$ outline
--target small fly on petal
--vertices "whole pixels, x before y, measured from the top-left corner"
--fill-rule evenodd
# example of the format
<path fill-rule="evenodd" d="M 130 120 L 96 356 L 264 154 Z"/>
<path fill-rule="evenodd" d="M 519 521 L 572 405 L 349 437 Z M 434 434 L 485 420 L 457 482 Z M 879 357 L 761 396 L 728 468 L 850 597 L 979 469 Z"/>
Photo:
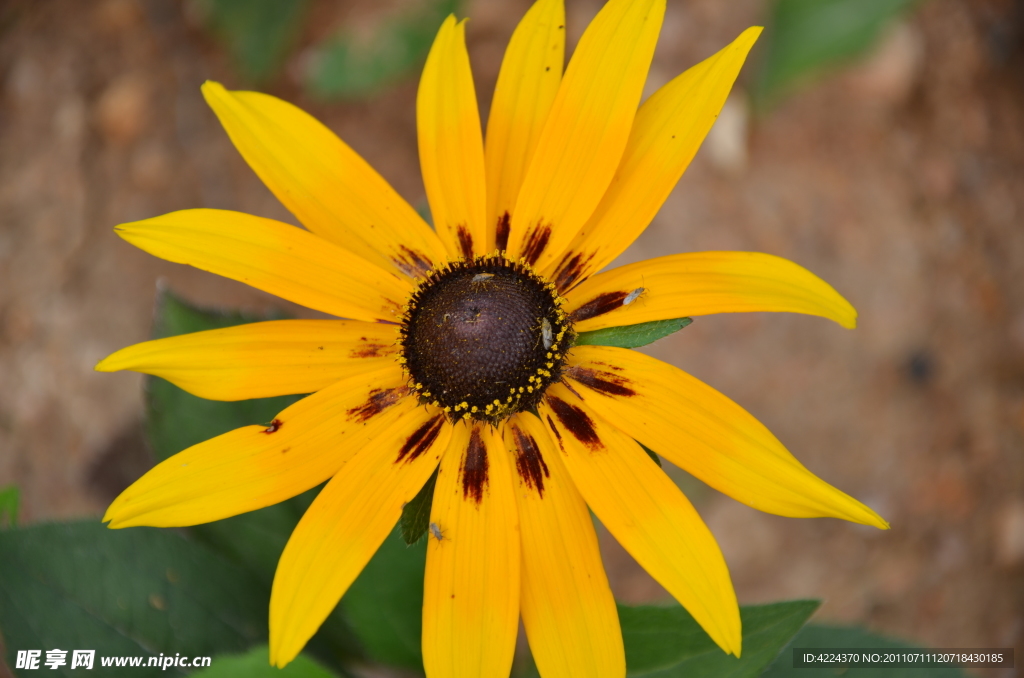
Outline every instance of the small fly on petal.
<path fill-rule="evenodd" d="M 431 534 L 439 543 L 445 539 L 443 530 L 440 527 L 436 522 L 431 522 L 429 525 L 429 530 Z"/>
<path fill-rule="evenodd" d="M 635 301 L 645 292 L 647 288 L 641 287 L 635 289 L 628 294 L 623 301 L 623 306 L 629 305 Z"/>

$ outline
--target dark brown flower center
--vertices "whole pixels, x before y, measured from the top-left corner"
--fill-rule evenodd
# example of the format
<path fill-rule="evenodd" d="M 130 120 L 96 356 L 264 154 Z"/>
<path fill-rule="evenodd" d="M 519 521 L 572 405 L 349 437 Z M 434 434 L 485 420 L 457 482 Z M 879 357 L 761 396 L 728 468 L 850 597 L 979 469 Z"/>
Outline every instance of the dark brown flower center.
<path fill-rule="evenodd" d="M 535 407 L 547 386 L 561 377 L 566 351 L 574 336 L 571 325 L 553 285 L 542 280 L 527 266 L 497 255 L 449 263 L 440 270 L 431 271 L 412 296 L 403 321 L 402 334 L 403 362 L 421 399 L 444 409 L 451 419 L 469 417 L 495 424 L 515 413 Z"/>

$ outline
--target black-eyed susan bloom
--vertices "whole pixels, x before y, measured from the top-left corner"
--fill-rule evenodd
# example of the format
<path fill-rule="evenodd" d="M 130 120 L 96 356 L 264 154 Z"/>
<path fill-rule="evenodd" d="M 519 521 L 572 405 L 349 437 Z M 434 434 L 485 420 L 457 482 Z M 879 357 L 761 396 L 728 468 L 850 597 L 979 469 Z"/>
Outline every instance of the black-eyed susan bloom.
<path fill-rule="evenodd" d="M 879 515 L 811 474 L 756 420 L 727 398 L 680 370 L 629 349 L 574 344 L 579 332 L 703 314 L 745 311 L 785 311 L 820 315 L 852 328 L 856 311 L 827 284 L 796 264 L 761 253 L 715 252 L 671 255 L 599 273 L 641 233 L 676 183 L 717 115 L 760 28 L 748 29 L 726 48 L 665 85 L 638 108 L 664 11 L 664 0 L 611 0 L 588 27 L 563 75 L 564 13 L 561 0 L 539 0 L 516 29 L 501 67 L 484 141 L 464 38 L 464 25 L 449 17 L 440 30 L 421 76 L 417 105 L 420 160 L 434 231 L 349 147 L 305 112 L 270 96 L 205 84 L 203 93 L 248 164 L 308 230 L 232 211 L 190 210 L 119 226 L 120 236 L 154 255 L 223 275 L 341 319 L 270 321 L 148 342 L 118 351 L 97 367 L 106 371 L 129 369 L 160 376 L 201 397 L 224 400 L 311 393 L 265 426 L 246 426 L 188 449 L 158 465 L 117 498 L 104 517 L 111 527 L 195 525 L 266 507 L 328 481 L 291 536 L 277 568 L 270 606 L 270 661 L 283 667 L 302 649 L 395 525 L 400 513 L 439 467 L 431 512 L 423 613 L 423 656 L 428 676 L 503 676 L 510 669 L 520 615 L 542 676 L 624 676 L 621 634 L 588 506 L 630 553 L 688 610 L 726 653 L 741 654 L 741 629 L 737 603 L 722 554 L 695 510 L 637 441 L 729 495 L 760 510 L 795 517 L 830 516 L 885 528 Z"/>

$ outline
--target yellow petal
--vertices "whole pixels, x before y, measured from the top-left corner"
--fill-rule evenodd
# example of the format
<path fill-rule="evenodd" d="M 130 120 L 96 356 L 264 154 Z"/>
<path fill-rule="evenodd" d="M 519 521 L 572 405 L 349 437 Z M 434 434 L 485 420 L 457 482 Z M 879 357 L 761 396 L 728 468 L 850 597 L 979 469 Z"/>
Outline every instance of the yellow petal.
<path fill-rule="evenodd" d="M 593 212 L 612 179 L 627 142 L 664 15 L 664 0 L 611 0 L 599 13 L 584 33 L 570 61 L 522 185 L 511 220 L 510 252 L 540 266 L 561 253 Z"/>
<path fill-rule="evenodd" d="M 547 678 L 582 675 L 598 678 L 623 678 L 626 671 L 623 643 L 615 604 L 605 573 L 592 520 L 586 505 L 568 474 L 550 434 L 535 416 L 521 413 L 511 418 L 504 428 L 504 439 L 514 480 L 522 538 L 522 616 L 532 653 L 541 675 Z"/>
<path fill-rule="evenodd" d="M 621 267 L 593 276 L 565 295 L 578 332 L 665 319 L 721 313 L 766 311 L 802 313 L 828 318 L 847 328 L 855 327 L 857 314 L 854 308 L 828 284 L 804 268 L 788 260 L 768 254 L 748 252 L 700 252 L 664 256 Z"/>
<path fill-rule="evenodd" d="M 280 320 L 254 323 L 143 342 L 120 350 L 100 362 L 95 369 L 104 372 L 131 370 L 161 377 L 202 398 L 229 401 L 316 392 L 342 379 L 367 372 L 380 370 L 395 361 L 398 334 L 396 325 L 334 320 Z"/>
<path fill-rule="evenodd" d="M 185 526 L 211 522 L 278 503 L 318 485 L 338 471 L 354 453 L 380 436 L 387 435 L 397 419 L 418 406 L 415 398 L 409 395 L 402 370 L 395 364 L 383 370 L 346 379 L 286 408 L 270 423 L 239 428 L 186 449 L 157 465 L 115 499 L 102 519 L 114 529 L 142 525 L 161 527 Z"/>
<path fill-rule="evenodd" d="M 458 423 L 442 460 L 431 510 L 432 534 L 429 538 L 425 576 L 422 639 L 424 664 L 428 678 L 475 678 L 483 676 L 508 676 L 511 666 L 517 633 L 520 587 L 520 536 L 509 468 L 502 439 L 490 425 Z"/>
<path fill-rule="evenodd" d="M 401 305 L 412 292 L 411 284 L 405 279 L 384 270 L 351 253 L 301 229 L 280 222 L 231 211 L 207 209 L 191 209 L 120 225 L 115 229 L 122 238 L 149 253 L 172 262 L 186 264 L 233 279 L 315 310 L 355 320 L 396 322 L 401 316 Z"/>
<path fill-rule="evenodd" d="M 761 31 L 761 27 L 752 27 L 743 32 L 735 41 L 711 57 L 691 68 L 655 92 L 638 110 L 624 154 L 615 177 L 594 213 L 560 257 L 544 273 L 558 284 L 559 289 L 566 290 L 607 265 L 631 244 L 649 224 L 689 164 L 717 117 L 748 53 Z"/>
<path fill-rule="evenodd" d="M 611 347 L 579 346 L 572 350 L 567 376 L 582 387 L 576 389 L 590 407 L 627 434 L 716 489 L 759 510 L 791 517 L 834 517 L 887 529 L 887 523 L 869 508 L 816 477 L 799 463 L 760 422 L 725 396 L 675 367 L 632 350 Z"/>
<path fill-rule="evenodd" d="M 714 538 L 692 506 L 679 489 L 635 442 L 599 416 L 564 386 L 557 384 L 548 390 L 540 407 L 540 414 L 558 442 L 567 468 L 575 484 L 594 513 L 629 553 L 690 612 L 693 617 L 725 652 L 739 656 L 741 649 L 741 625 L 738 606 L 725 561 Z"/>
<path fill-rule="evenodd" d="M 408 411 L 385 432 L 354 455 L 324 488 L 306 512 L 287 543 L 275 575 L 270 604 L 270 663 L 282 668 L 295 658 L 326 618 L 393 528 L 400 516 L 404 504 L 411 500 L 430 477 L 448 443 L 452 428 L 438 409 L 430 406 Z"/>
<path fill-rule="evenodd" d="M 372 167 L 319 121 L 293 105 L 266 94 L 244 91 L 228 91 L 218 83 L 209 81 L 202 86 L 203 95 L 220 120 L 235 146 L 259 177 L 297 219 L 311 231 L 390 271 L 397 270 L 414 276 L 445 259 L 444 247 L 423 220 Z"/>
<path fill-rule="evenodd" d="M 506 50 L 496 85 L 488 120 L 485 147 L 487 190 L 487 221 L 489 240 L 488 252 L 494 247 L 505 251 L 508 243 L 510 220 L 522 182 L 561 82 L 565 47 L 565 21 L 563 0 L 538 0 L 527 13 L 517 27 Z"/>
<path fill-rule="evenodd" d="M 457 23 L 454 16 L 449 16 L 439 30 L 425 64 L 417 96 L 417 126 L 421 171 L 436 231 L 452 258 L 465 257 L 485 253 L 487 245 L 485 165 L 479 115 L 469 59 L 465 44 L 465 21 Z"/>

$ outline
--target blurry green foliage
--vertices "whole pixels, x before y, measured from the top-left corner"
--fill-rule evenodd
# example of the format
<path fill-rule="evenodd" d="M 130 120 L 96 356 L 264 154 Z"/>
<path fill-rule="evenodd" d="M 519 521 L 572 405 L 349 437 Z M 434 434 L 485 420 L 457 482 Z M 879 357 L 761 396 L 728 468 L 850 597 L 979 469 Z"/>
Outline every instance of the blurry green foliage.
<path fill-rule="evenodd" d="M 324 98 L 353 99 L 371 95 L 413 72 L 424 61 L 438 29 L 445 18 L 458 10 L 461 0 L 419 0 L 408 9 L 381 24 L 368 40 L 360 40 L 345 29 L 311 49 L 310 67 L 305 78 L 305 87 L 313 94 Z M 302 26 L 310 0 L 191 0 L 202 20 L 228 51 L 244 79 L 253 84 L 264 83 L 277 73 Z"/>
<path fill-rule="evenodd" d="M 907 10 L 917 0 L 775 0 L 771 13 L 767 38 L 767 53 L 762 63 L 754 88 L 755 106 L 764 109 L 793 87 L 831 67 L 854 59 L 872 46 L 883 30 L 890 22 Z"/>
<path fill-rule="evenodd" d="M 367 96 L 396 81 L 420 65 L 426 57 L 438 29 L 447 16 L 457 11 L 460 0 L 423 0 L 420 4 L 408 12 L 398 16 L 380 26 L 369 41 L 358 41 L 351 35 L 342 33 L 318 47 L 307 83 L 311 92 L 322 97 L 349 99 Z"/>
<path fill-rule="evenodd" d="M 10 485 L 0 489 L 0 529 L 4 528 L 5 522 L 8 527 L 16 527 L 18 520 L 18 516 L 20 501 L 20 492 L 18 487 L 14 485 Z"/>
<path fill-rule="evenodd" d="M 307 9 L 308 0 L 191 0 L 207 26 L 223 43 L 245 79 L 250 82 L 256 84 L 266 81 L 276 72 L 298 32 Z"/>

